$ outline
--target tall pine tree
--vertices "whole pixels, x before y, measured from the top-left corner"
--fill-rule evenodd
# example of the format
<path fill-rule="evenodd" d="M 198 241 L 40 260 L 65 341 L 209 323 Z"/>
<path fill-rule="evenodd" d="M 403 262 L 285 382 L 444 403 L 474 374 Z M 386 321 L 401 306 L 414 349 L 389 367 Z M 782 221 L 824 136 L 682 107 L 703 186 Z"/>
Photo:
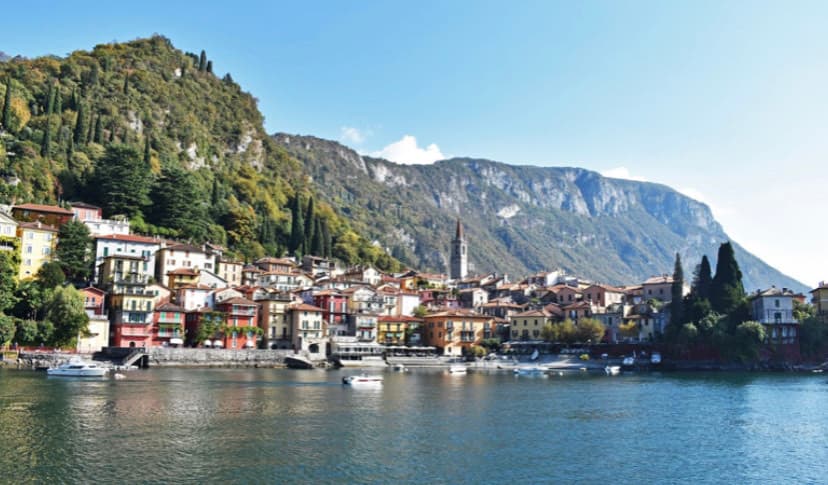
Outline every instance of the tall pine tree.
<path fill-rule="evenodd" d="M 324 256 L 323 241 L 323 237 L 321 227 L 321 221 L 319 217 L 314 217 L 314 228 L 311 242 L 310 249 L 311 254 L 319 256 Z"/>
<path fill-rule="evenodd" d="M 85 145 L 88 129 L 88 116 L 86 110 L 86 102 L 80 101 L 78 105 L 78 109 L 74 132 L 74 142 L 78 145 Z"/>
<path fill-rule="evenodd" d="M 304 226 L 303 230 L 304 234 L 304 244 L 305 252 L 312 252 L 312 243 L 315 220 L 315 209 L 313 196 L 310 196 L 308 200 L 307 207 L 304 216 Z"/>
<path fill-rule="evenodd" d="M 200 72 L 204 72 L 206 70 L 207 62 L 206 53 L 203 49 L 200 54 L 199 60 L 198 69 Z"/>
<path fill-rule="evenodd" d="M 706 255 L 704 255 L 698 268 L 693 283 L 692 292 L 697 299 L 703 299 L 710 300 L 710 293 L 712 282 L 712 275 L 710 263 Z"/>
<path fill-rule="evenodd" d="M 94 129 L 93 139 L 94 143 L 103 144 L 103 137 L 102 116 L 98 114 L 96 121 Z"/>

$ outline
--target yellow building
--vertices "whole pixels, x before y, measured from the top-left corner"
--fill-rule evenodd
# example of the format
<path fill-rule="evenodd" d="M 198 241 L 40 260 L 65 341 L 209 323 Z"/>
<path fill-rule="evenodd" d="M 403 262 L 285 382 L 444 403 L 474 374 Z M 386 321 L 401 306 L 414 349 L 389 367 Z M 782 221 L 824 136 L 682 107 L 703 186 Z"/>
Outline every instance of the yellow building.
<path fill-rule="evenodd" d="M 436 347 L 442 351 L 443 355 L 459 356 L 463 354 L 463 350 L 475 345 L 479 345 L 482 340 L 493 336 L 492 319 L 487 316 L 476 313 L 470 310 L 454 309 L 432 314 L 426 315 L 422 333 L 425 345 Z"/>
<path fill-rule="evenodd" d="M 47 225 L 40 222 L 20 222 L 17 228 L 18 237 L 21 241 L 20 252 L 21 250 L 21 258 L 18 279 L 26 279 L 35 277 L 38 271 L 44 263 L 51 261 L 56 246 L 58 230 L 52 226 Z"/>
<path fill-rule="evenodd" d="M 419 346 L 421 343 L 421 335 L 420 333 L 423 320 L 420 318 L 404 315 L 400 316 L 395 316 L 383 315 L 378 318 L 378 336 L 377 341 L 381 344 L 399 346 Z"/>
<path fill-rule="evenodd" d="M 818 287 L 811 291 L 812 297 L 812 303 L 816 310 L 816 314 L 821 323 L 828 323 L 828 282 L 821 281 L 818 286 Z"/>
<path fill-rule="evenodd" d="M 513 340 L 538 340 L 542 339 L 542 331 L 545 326 L 553 322 L 554 315 L 545 309 L 533 310 L 515 314 L 509 317 L 511 338 Z"/>

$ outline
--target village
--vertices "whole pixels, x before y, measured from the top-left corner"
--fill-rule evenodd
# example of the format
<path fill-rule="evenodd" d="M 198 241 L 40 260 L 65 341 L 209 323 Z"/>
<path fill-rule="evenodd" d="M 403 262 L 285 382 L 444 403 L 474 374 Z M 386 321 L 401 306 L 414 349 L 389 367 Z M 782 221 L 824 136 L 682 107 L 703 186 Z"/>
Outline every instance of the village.
<path fill-rule="evenodd" d="M 581 329 L 566 337 L 568 343 L 590 344 L 609 343 L 641 344 L 658 341 L 669 324 L 673 277 L 666 273 L 620 287 L 589 281 L 559 270 L 541 272 L 515 280 L 504 274 L 469 275 L 468 243 L 460 220 L 452 237 L 450 275 L 411 271 L 387 275 L 370 266 L 345 267 L 334 260 L 308 255 L 298 258 L 264 257 L 247 264 L 227 258 L 223 248 L 209 243 L 202 246 L 131 234 L 127 219 L 102 219 L 102 209 L 85 203 L 71 203 L 66 207 L 31 204 L 11 206 L 8 214 L 0 213 L 0 236 L 18 241 L 3 248 L 20 251 L 19 280 L 31 279 L 54 255 L 59 226 L 73 220 L 86 224 L 94 240 L 94 283 L 81 289 L 89 319 L 88 331 L 79 335 L 74 351 L 91 354 L 109 348 L 281 349 L 315 362 L 330 360 L 340 364 L 357 365 L 389 355 L 420 356 L 481 357 L 494 350 L 525 351 L 554 340 L 549 329 L 566 324 Z M 804 303 L 807 297 L 785 288 L 772 287 L 750 294 L 752 318 L 765 327 L 767 342 L 798 355 L 800 326 L 793 314 L 794 302 Z M 818 314 L 822 315 L 822 302 L 828 302 L 828 287 L 822 285 L 813 291 Z M 685 282 L 681 294 L 691 291 Z"/>

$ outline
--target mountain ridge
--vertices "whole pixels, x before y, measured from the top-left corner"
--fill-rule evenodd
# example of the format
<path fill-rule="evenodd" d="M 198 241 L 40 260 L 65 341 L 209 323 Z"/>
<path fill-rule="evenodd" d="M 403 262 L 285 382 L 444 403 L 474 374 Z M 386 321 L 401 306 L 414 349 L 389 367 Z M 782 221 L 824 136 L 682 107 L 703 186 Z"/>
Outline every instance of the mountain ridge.
<path fill-rule="evenodd" d="M 339 143 L 312 136 L 275 133 L 271 138 L 302 163 L 316 185 L 325 188 L 326 200 L 369 236 L 383 244 L 406 264 L 444 272 L 448 266 L 448 249 L 454 221 L 460 216 L 469 238 L 469 254 L 478 271 L 525 274 L 560 268 L 597 281 L 616 284 L 639 282 L 652 275 L 672 272 L 675 253 L 680 253 L 688 279 L 703 253 L 715 264 L 717 245 L 730 239 L 707 205 L 662 184 L 605 177 L 595 171 L 578 167 L 544 167 L 528 164 L 515 165 L 481 158 L 456 157 L 426 165 L 407 165 L 361 154 Z M 774 269 L 736 243 L 734 244 L 748 290 L 775 285 L 805 291 L 808 287 Z"/>

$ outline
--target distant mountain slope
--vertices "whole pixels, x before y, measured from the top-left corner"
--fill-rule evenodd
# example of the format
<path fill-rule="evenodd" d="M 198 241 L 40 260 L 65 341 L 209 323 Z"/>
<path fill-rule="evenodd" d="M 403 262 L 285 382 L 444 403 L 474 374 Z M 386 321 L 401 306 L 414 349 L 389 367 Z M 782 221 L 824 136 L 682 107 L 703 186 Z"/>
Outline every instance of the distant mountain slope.
<path fill-rule="evenodd" d="M 401 165 L 380 159 L 364 157 L 338 143 L 308 136 L 277 134 L 272 138 L 295 158 L 302 162 L 323 196 L 334 207 L 350 218 L 354 227 L 390 248 L 394 256 L 417 268 L 447 271 L 450 242 L 456 218 L 463 220 L 469 240 L 470 259 L 478 272 L 497 271 L 515 276 L 560 267 L 572 273 L 606 283 L 632 284 L 656 274 L 672 273 L 675 251 L 680 253 L 688 276 L 705 253 L 714 264 L 718 245 L 729 239 L 706 205 L 689 198 L 664 185 L 606 178 L 595 172 L 577 168 L 517 166 L 479 159 L 456 158 L 431 165 Z M 805 286 L 764 263 L 735 244 L 746 287 L 750 290 L 775 284 L 804 292 Z"/>

